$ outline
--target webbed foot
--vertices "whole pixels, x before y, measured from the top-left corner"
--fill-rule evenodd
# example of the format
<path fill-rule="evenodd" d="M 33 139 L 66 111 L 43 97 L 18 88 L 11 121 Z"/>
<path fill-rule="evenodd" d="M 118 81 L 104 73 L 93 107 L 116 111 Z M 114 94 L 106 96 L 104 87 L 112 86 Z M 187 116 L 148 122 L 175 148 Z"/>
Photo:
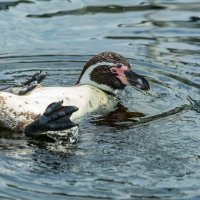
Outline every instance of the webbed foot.
<path fill-rule="evenodd" d="M 39 71 L 41 72 L 38 72 L 31 76 L 25 81 L 18 84 L 17 84 L 3 88 L 2 91 L 4 91 L 12 93 L 18 95 L 24 95 L 36 88 L 45 78 L 46 78 L 47 74 L 46 72 Z"/>
<path fill-rule="evenodd" d="M 30 124 L 26 126 L 25 130 L 24 131 L 26 136 L 34 138 L 40 138 L 42 132 L 51 131 L 59 131 L 72 128 L 73 127 L 77 126 L 77 124 L 76 124 L 70 120 L 70 115 L 71 117 L 72 113 L 77 111 L 78 109 L 77 107 L 73 106 L 62 106 L 63 101 L 58 101 L 60 102 L 56 102 L 49 105 L 42 116 L 41 116 L 36 120 Z"/>
<path fill-rule="evenodd" d="M 46 78 L 47 74 L 48 73 L 44 72 L 40 71 L 41 72 L 38 72 L 33 75 L 24 82 L 21 83 L 22 88 L 20 89 L 18 93 L 19 95 L 23 95 L 31 91 L 37 87 L 38 85 L 39 84 Z"/>

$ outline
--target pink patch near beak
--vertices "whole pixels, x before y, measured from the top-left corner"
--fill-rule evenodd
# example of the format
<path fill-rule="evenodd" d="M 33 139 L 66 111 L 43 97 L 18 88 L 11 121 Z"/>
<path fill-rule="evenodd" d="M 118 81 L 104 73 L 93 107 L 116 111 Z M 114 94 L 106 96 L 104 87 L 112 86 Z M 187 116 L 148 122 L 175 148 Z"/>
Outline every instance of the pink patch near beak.
<path fill-rule="evenodd" d="M 118 67 L 112 67 L 111 70 L 115 70 L 118 75 L 116 76 L 124 85 L 128 85 L 129 84 L 126 76 L 124 72 L 128 70 L 129 68 L 128 67 L 123 65 L 124 66 Z"/>

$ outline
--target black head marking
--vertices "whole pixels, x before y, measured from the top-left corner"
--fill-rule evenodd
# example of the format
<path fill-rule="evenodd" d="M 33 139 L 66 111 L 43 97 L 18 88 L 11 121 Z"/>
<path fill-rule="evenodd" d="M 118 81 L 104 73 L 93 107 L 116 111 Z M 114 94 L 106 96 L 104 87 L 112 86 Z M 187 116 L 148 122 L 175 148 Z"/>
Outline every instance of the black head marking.
<path fill-rule="evenodd" d="M 118 66 L 124 65 L 130 68 L 131 68 L 131 66 L 127 59 L 123 56 L 117 53 L 113 52 L 103 52 L 99 54 L 98 54 L 89 60 L 85 65 L 83 69 L 77 82 L 77 84 L 79 83 L 81 78 L 84 73 L 91 65 L 96 65 L 94 64 L 106 62 L 111 63 L 118 64 Z"/>
<path fill-rule="evenodd" d="M 97 84 L 102 85 L 100 84 L 106 85 L 110 87 L 114 90 L 119 89 L 124 89 L 125 85 L 116 77 L 116 74 L 112 73 L 110 70 L 110 66 L 103 65 L 99 65 L 101 66 L 96 67 L 91 73 L 90 77 L 93 82 L 94 80 Z"/>

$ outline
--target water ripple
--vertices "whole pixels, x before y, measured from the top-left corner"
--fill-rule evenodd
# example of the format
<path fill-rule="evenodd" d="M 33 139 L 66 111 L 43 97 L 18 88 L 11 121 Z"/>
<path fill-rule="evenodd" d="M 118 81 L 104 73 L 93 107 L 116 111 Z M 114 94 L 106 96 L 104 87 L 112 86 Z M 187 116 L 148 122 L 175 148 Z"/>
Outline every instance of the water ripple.
<path fill-rule="evenodd" d="M 0 2 L 0 10 L 7 10 L 11 7 L 14 7 L 19 5 L 20 4 L 28 4 L 35 3 L 33 1 L 25 0 L 20 0 L 16 1 L 11 1 L 5 2 L 7 1 L 3 2 Z"/>
<path fill-rule="evenodd" d="M 199 0 L 152 1 L 144 2 L 140 0 L 128 1 L 103 0 L 99 1 L 86 0 L 82 1 L 24 0 L 0 2 L 0 36 L 0 88 L 21 82 L 29 75 L 41 70 L 47 71 L 49 75 L 44 84 L 48 86 L 61 86 L 72 85 L 76 82 L 84 63 L 94 55 L 105 50 L 116 51 L 129 58 L 134 70 L 147 78 L 152 88 L 149 92 L 141 92 L 130 87 L 118 93 L 119 103 L 117 110 L 104 116 L 97 112 L 79 122 L 80 128 L 79 142 L 75 145 L 41 142 L 27 139 L 23 134 L 15 134 L 7 130 L 0 130 L 0 162 L 0 199 L 52 199 L 155 199 L 199 199 L 200 171 L 200 136 L 199 132 L 200 116 L 200 78 L 199 69 L 200 65 L 199 54 L 200 35 L 199 28 L 200 17 L 199 12 Z"/>
<path fill-rule="evenodd" d="M 124 6 L 114 5 L 96 6 L 88 6 L 73 10 L 57 11 L 59 12 L 51 13 L 46 13 L 38 15 L 31 14 L 27 15 L 27 17 L 36 18 L 46 18 L 58 16 L 69 15 L 84 15 L 88 14 L 105 13 L 120 13 L 138 11 L 150 10 L 165 9 L 165 7 L 163 6 L 161 6 L 149 4 L 149 5 L 131 6 Z"/>

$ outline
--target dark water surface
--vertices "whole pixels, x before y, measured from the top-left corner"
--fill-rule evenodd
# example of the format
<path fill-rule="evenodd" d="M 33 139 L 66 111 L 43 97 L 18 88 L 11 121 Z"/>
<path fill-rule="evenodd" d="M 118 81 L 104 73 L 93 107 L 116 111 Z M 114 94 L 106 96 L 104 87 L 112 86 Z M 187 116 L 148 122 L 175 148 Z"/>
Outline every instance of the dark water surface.
<path fill-rule="evenodd" d="M 56 145 L 28 140 L 23 135 L 15 134 L 1 130 L 0 135 L 0 198 L 4 200 L 25 199 L 46 199 L 50 200 L 59 199 L 170 199 L 187 199 L 195 200 L 200 199 L 200 56 L 200 0 L 171 0 L 151 1 L 133 0 L 128 1 L 116 0 L 102 1 L 82 0 L 6 0 L 0 2 L 0 88 L 22 81 L 26 76 L 42 69 L 50 74 L 44 85 L 71 85 L 75 83 L 83 65 L 94 54 L 108 50 L 119 52 L 128 58 L 135 67 L 136 71 L 146 76 L 151 84 L 151 92 L 143 93 L 129 87 L 119 95 L 123 105 L 127 107 L 129 112 L 120 111 L 114 119 L 111 114 L 107 116 L 93 116 L 80 122 L 80 141 L 75 145 Z M 142 112 L 145 116 L 140 118 Z"/>

